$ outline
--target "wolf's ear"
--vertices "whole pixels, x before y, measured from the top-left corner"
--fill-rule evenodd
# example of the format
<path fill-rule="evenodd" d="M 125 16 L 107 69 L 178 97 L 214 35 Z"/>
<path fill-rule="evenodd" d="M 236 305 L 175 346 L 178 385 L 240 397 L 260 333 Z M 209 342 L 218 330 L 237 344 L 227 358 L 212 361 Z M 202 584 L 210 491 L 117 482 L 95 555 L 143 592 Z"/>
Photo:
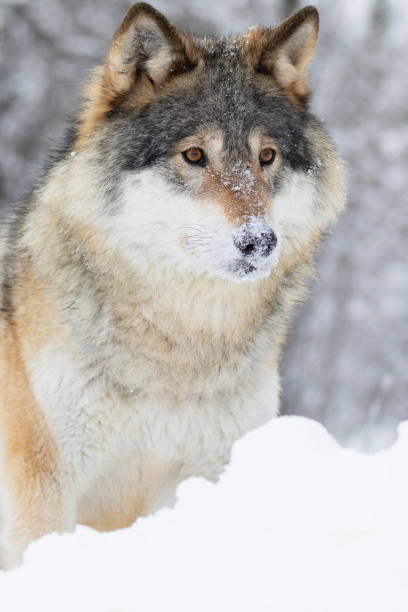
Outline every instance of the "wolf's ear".
<path fill-rule="evenodd" d="M 121 25 L 113 37 L 104 65 L 95 69 L 84 93 L 84 102 L 78 120 L 78 137 L 75 146 L 80 147 L 86 142 L 88 137 L 125 98 L 128 93 L 133 93 L 133 108 L 141 108 L 155 97 L 156 89 L 169 79 L 193 68 L 199 59 L 195 46 L 190 38 L 170 24 L 163 15 L 145 3 L 138 3 L 129 9 Z M 138 89 L 134 91 L 134 85 L 138 85 Z"/>
<path fill-rule="evenodd" d="M 120 94 L 130 89 L 138 75 L 144 73 L 153 85 L 161 85 L 169 75 L 188 69 L 191 64 L 188 59 L 183 42 L 175 27 L 170 24 L 164 16 L 148 4 L 142 2 L 134 5 L 130 8 L 111 42 L 105 66 L 109 83 L 113 90 Z"/>
<path fill-rule="evenodd" d="M 269 33 L 265 34 L 261 48 L 257 70 L 274 76 L 279 85 L 291 96 L 301 101 L 306 101 L 309 93 L 307 81 L 307 68 L 314 57 L 318 34 L 319 18 L 317 10 L 312 6 L 307 6 L 293 15 Z"/>

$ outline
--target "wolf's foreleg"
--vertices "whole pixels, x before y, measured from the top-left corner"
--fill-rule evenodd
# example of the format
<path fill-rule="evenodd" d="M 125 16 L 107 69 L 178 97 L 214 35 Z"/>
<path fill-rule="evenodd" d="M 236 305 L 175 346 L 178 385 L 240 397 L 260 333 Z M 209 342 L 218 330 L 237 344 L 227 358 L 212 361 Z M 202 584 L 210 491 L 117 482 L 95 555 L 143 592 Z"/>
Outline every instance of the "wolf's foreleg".
<path fill-rule="evenodd" d="M 69 529 L 72 525 L 65 492 L 69 488 L 63 485 L 63 463 L 60 449 L 41 408 L 35 399 L 25 365 L 19 355 L 16 344 L 9 343 L 4 354 L 4 359 L 0 361 L 0 371 L 2 375 L 0 379 L 0 567 L 5 568 L 14 566 L 21 562 L 23 552 L 30 542 L 49 532 Z"/>
<path fill-rule="evenodd" d="M 55 531 L 66 531 L 72 529 L 74 525 L 74 512 L 68 511 L 67 496 L 63 491 L 63 487 L 57 473 L 50 469 L 27 462 L 27 456 L 17 448 L 12 456 L 8 457 L 6 479 L 0 484 L 0 569 L 9 569 L 21 563 L 24 551 L 32 541 L 48 533 Z"/>

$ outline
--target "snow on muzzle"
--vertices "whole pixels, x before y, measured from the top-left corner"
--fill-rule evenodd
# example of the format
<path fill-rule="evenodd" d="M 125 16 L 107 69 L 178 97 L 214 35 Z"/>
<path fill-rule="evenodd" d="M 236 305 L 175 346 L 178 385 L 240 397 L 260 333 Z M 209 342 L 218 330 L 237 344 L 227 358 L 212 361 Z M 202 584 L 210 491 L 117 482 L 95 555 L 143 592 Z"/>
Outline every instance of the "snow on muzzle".
<path fill-rule="evenodd" d="M 272 228 L 265 221 L 255 220 L 243 224 L 233 233 L 233 243 L 243 257 L 255 264 L 270 256 L 276 247 L 278 242 L 277 236 Z"/>

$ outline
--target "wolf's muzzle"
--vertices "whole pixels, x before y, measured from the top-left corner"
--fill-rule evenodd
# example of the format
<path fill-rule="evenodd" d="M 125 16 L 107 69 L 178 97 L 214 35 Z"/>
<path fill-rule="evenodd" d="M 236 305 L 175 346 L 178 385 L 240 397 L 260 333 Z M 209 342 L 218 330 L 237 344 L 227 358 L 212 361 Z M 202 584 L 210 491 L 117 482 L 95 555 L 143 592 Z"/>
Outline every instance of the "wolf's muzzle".
<path fill-rule="evenodd" d="M 250 257 L 254 258 L 263 257 L 265 258 L 269 256 L 277 245 L 277 236 L 271 227 L 264 223 L 245 223 L 238 229 L 233 239 L 235 247 L 246 257 Z"/>

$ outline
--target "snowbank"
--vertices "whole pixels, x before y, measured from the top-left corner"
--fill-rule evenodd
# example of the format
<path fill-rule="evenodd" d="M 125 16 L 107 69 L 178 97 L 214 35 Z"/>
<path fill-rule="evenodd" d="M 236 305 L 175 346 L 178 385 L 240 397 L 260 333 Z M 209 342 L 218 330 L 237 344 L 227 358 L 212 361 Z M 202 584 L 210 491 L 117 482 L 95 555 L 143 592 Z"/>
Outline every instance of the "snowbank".
<path fill-rule="evenodd" d="M 175 509 L 163 509 L 154 516 L 138 520 L 131 529 L 101 534 L 80 526 L 75 534 L 51 535 L 33 544 L 26 554 L 24 567 L 7 573 L 0 573 L 0 608 L 2 612 L 262 612 L 408 612 L 408 497 L 406 476 L 408 461 L 408 421 L 400 426 L 399 439 L 391 449 L 369 457 L 341 448 L 318 423 L 299 417 L 283 417 L 244 437 L 236 445 L 231 463 L 217 486 L 196 478 L 181 484 Z"/>

